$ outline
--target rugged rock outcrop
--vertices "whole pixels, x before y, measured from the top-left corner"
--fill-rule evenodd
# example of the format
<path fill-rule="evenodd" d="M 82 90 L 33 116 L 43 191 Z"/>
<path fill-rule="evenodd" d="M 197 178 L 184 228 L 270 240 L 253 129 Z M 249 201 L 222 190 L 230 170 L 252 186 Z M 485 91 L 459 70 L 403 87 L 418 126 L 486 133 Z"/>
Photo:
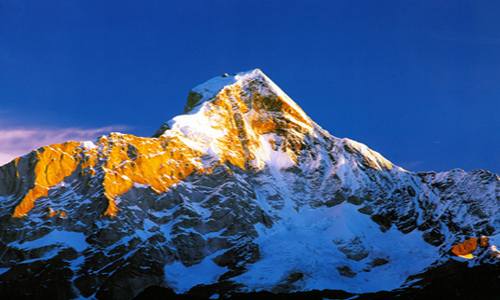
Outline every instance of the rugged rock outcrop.
<path fill-rule="evenodd" d="M 461 170 L 439 173 L 412 173 L 399 168 L 363 144 L 334 137 L 314 123 L 287 95 L 259 70 L 215 78 L 191 90 L 184 114 L 162 125 L 151 139 L 113 132 L 92 142 L 70 142 L 42 147 L 0 168 L 0 294 L 15 297 L 67 299 L 73 298 L 130 299 L 152 286 L 172 291 L 209 297 L 250 293 L 291 293 L 322 290 L 345 296 L 403 288 L 411 277 L 446 263 L 451 245 L 471 235 L 482 233 L 495 237 L 499 232 L 500 180 L 497 175 L 481 170 L 467 173 Z"/>

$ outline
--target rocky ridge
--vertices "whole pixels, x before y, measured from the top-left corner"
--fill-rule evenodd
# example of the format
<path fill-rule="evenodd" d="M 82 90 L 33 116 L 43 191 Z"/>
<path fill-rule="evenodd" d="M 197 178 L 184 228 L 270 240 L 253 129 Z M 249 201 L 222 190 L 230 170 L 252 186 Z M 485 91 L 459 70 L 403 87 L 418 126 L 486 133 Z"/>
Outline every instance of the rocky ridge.
<path fill-rule="evenodd" d="M 92 142 L 70 142 L 43 147 L 0 167 L 0 293 L 14 297 L 70 299 L 75 298 L 130 299 L 151 286 L 168 288 L 179 294 L 202 290 L 207 297 L 256 292 L 287 293 L 317 290 L 343 290 L 349 295 L 399 289 L 409 284 L 411 278 L 434 266 L 448 262 L 447 252 L 455 242 L 480 233 L 496 237 L 499 233 L 500 180 L 498 175 L 481 170 L 466 172 L 458 169 L 442 173 L 412 173 L 399 168 L 363 144 L 333 136 L 312 121 L 296 103 L 258 69 L 243 73 L 217 77 L 193 89 L 188 98 L 185 113 L 164 124 L 151 139 L 113 132 Z"/>

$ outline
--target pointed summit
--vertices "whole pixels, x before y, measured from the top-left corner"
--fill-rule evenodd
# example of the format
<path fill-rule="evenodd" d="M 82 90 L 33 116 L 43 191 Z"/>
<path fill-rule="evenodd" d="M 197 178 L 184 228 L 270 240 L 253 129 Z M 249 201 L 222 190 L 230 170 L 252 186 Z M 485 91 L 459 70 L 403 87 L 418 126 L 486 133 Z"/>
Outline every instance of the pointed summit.
<path fill-rule="evenodd" d="M 191 90 L 185 109 L 185 114 L 191 111 L 196 107 L 205 101 L 207 101 L 217 97 L 217 96 L 223 89 L 228 88 L 230 89 L 233 86 L 242 86 L 246 84 L 258 85 L 261 88 L 268 89 L 271 94 L 285 98 L 289 101 L 293 102 L 276 84 L 259 69 L 254 69 L 249 71 L 237 73 L 232 75 L 225 74 L 221 76 L 212 78 L 204 83 L 197 86 Z"/>
<path fill-rule="evenodd" d="M 212 105 L 223 104 L 217 101 L 223 98 L 229 97 L 233 99 L 242 98 L 244 107 L 237 107 L 238 103 L 231 102 L 233 109 L 240 110 L 246 108 L 249 112 L 253 109 L 252 113 L 266 111 L 275 114 L 280 113 L 284 113 L 288 115 L 288 119 L 294 119 L 293 121 L 305 127 L 311 127 L 311 121 L 301 108 L 267 76 L 259 69 L 252 70 L 231 75 L 225 74 L 221 76 L 215 77 L 197 86 L 190 91 L 184 111 L 184 114 L 195 114 L 205 102 L 210 102 Z M 157 137 L 172 126 L 172 120 L 162 126 L 153 137 Z"/>
<path fill-rule="evenodd" d="M 165 136 L 180 135 L 190 140 L 191 144 L 196 143 L 199 152 L 216 154 L 219 158 L 230 156 L 244 160 L 238 165 L 243 166 L 248 163 L 251 167 L 262 168 L 265 161 L 270 161 L 270 152 L 275 151 L 285 153 L 287 165 L 294 163 L 301 148 L 301 143 L 305 134 L 313 134 L 314 130 L 313 123 L 300 107 L 260 70 L 257 69 L 233 75 L 224 75 L 212 79 L 194 88 L 190 93 L 185 110 L 186 114 L 176 117 L 162 126 L 155 136 Z"/>

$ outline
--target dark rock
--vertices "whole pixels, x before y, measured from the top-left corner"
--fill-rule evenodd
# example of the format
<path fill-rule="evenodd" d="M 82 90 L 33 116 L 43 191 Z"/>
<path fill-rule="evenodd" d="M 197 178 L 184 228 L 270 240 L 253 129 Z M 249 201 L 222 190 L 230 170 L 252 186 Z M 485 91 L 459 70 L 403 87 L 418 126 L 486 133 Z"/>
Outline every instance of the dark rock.
<path fill-rule="evenodd" d="M 369 253 L 364 246 L 359 238 L 355 238 L 355 239 L 351 241 L 344 246 L 338 248 L 339 250 L 347 256 L 347 258 L 357 261 L 363 260 L 364 258 L 368 257 Z"/>
<path fill-rule="evenodd" d="M 356 273 L 352 271 L 350 267 L 348 266 L 342 266 L 340 267 L 336 267 L 336 268 L 340 275 L 345 277 L 352 278 L 356 276 Z"/>

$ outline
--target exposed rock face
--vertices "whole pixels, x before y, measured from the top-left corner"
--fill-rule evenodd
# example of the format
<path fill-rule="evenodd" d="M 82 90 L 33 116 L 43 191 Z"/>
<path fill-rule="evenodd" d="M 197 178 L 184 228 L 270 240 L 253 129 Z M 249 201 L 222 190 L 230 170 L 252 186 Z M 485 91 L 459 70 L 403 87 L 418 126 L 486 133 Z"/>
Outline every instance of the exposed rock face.
<path fill-rule="evenodd" d="M 120 133 L 111 133 L 92 142 L 70 142 L 43 147 L 0 168 L 0 293 L 11 298 L 32 295 L 33 299 L 47 295 L 59 299 L 94 297 L 98 299 L 131 299 L 150 286 L 169 288 L 181 293 L 216 294 L 261 291 L 284 293 L 313 290 L 345 290 L 347 295 L 400 288 L 408 278 L 439 262 L 454 242 L 479 233 L 497 235 L 500 222 L 500 181 L 497 175 L 482 170 L 469 173 L 459 170 L 442 173 L 410 173 L 394 165 L 364 145 L 350 140 L 333 137 L 312 121 L 293 101 L 259 70 L 215 78 L 197 87 L 190 93 L 185 113 L 164 124 L 152 138 L 142 138 Z"/>

